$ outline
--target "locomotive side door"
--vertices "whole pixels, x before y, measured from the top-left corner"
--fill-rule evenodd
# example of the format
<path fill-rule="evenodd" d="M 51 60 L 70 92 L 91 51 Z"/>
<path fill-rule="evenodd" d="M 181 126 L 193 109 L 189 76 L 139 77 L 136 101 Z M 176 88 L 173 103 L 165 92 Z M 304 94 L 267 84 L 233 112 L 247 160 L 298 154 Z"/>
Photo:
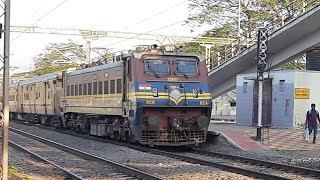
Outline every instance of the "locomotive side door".
<path fill-rule="evenodd" d="M 123 57 L 123 73 L 122 80 L 123 78 L 122 93 L 122 103 L 123 117 L 129 117 L 130 100 L 129 99 L 130 89 L 129 85 L 131 80 L 131 57 Z"/>

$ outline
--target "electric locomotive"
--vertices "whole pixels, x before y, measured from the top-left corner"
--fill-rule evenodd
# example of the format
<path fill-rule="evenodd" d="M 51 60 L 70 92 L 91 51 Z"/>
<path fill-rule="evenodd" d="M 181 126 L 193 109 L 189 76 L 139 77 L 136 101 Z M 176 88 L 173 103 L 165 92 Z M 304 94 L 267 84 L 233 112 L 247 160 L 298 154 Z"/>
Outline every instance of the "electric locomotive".
<path fill-rule="evenodd" d="M 208 127 L 210 120 L 212 103 L 207 71 L 204 58 L 193 54 L 183 52 L 174 46 L 139 46 L 134 50 L 121 54 L 116 62 L 93 67 L 69 71 L 62 71 L 40 76 L 11 85 L 10 90 L 10 116 L 16 119 L 53 126 L 72 129 L 79 132 L 88 133 L 95 136 L 109 137 L 116 140 L 136 142 L 151 146 L 172 146 L 195 145 L 206 141 Z"/>
<path fill-rule="evenodd" d="M 201 57 L 182 52 L 179 48 L 168 46 L 138 46 L 136 50 L 123 56 L 124 68 L 124 74 L 127 74 L 124 80 L 127 87 L 123 95 L 124 108 L 127 112 L 132 138 L 142 144 L 153 145 L 175 146 L 195 144 L 198 144 L 206 141 L 207 132 L 211 114 L 211 96 L 206 66 L 204 61 Z"/>

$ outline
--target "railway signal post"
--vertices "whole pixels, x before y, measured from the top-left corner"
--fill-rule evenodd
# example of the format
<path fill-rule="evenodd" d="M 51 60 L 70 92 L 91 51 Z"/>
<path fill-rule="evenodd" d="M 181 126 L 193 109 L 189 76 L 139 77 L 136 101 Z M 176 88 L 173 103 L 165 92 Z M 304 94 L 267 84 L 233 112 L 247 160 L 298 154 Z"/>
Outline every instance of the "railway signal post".
<path fill-rule="evenodd" d="M 1 34 L 4 33 L 4 55 L 2 61 L 3 59 L 3 88 L 2 113 L 2 180 L 8 180 L 8 142 L 9 120 L 9 81 L 10 77 L 9 70 L 9 66 L 10 44 L 10 0 L 5 0 L 4 3 L 4 30 L 1 29 Z"/>
<path fill-rule="evenodd" d="M 263 104 L 263 89 L 264 73 L 267 65 L 266 63 L 267 53 L 266 55 L 267 48 L 268 32 L 266 28 L 259 28 L 258 33 L 257 53 L 257 62 L 258 60 L 257 67 L 257 78 L 259 82 L 258 88 L 259 86 L 258 97 L 258 120 L 257 131 L 257 135 L 256 139 L 259 141 L 261 141 L 262 126 L 262 116 L 263 110 L 262 112 Z"/>

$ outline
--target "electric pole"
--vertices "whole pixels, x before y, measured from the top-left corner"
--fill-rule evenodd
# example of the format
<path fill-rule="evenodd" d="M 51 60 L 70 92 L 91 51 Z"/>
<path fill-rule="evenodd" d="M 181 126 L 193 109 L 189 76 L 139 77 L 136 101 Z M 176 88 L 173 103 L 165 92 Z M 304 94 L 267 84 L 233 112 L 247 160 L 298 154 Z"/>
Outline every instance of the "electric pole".
<path fill-rule="evenodd" d="M 262 122 L 263 116 L 262 117 L 263 111 L 263 88 L 264 74 L 267 64 L 266 65 L 267 52 L 266 54 L 267 48 L 268 32 L 266 28 L 259 28 L 258 33 L 257 53 L 257 77 L 259 84 L 258 83 L 259 88 L 258 95 L 258 120 L 257 131 L 257 135 L 256 139 L 259 141 L 261 141 Z"/>
<path fill-rule="evenodd" d="M 4 3 L 4 30 L 1 29 L 1 33 L 4 32 L 4 46 L 3 67 L 3 87 L 2 114 L 2 180 L 8 180 L 8 158 L 9 160 L 8 154 L 9 156 L 8 147 L 8 142 L 9 120 L 9 83 L 10 77 L 9 70 L 10 66 L 9 62 L 10 50 L 10 0 L 5 0 Z"/>

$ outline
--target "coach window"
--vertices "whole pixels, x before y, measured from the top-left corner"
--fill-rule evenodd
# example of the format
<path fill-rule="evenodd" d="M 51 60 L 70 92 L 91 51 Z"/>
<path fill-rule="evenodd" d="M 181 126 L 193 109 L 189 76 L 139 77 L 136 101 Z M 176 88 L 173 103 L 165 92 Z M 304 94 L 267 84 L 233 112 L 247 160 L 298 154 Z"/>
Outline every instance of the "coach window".
<path fill-rule="evenodd" d="M 97 93 L 97 82 L 94 82 L 93 85 L 93 95 L 96 95 Z"/>
<path fill-rule="evenodd" d="M 115 80 L 110 80 L 110 94 L 114 94 L 115 92 Z"/>
<path fill-rule="evenodd" d="M 40 92 L 36 92 L 36 99 L 39 99 L 40 97 Z"/>
<path fill-rule="evenodd" d="M 24 100 L 29 100 L 29 94 L 28 93 L 24 93 Z"/>
<path fill-rule="evenodd" d="M 121 93 L 121 87 L 122 89 L 121 84 L 121 79 L 117 79 L 117 93 Z"/>
<path fill-rule="evenodd" d="M 71 85 L 71 96 L 74 96 L 74 85 Z"/>
<path fill-rule="evenodd" d="M 75 96 L 78 96 L 78 84 L 76 84 L 75 87 Z"/>
<path fill-rule="evenodd" d="M 104 81 L 104 94 L 109 94 L 109 81 Z"/>
<path fill-rule="evenodd" d="M 79 94 L 81 97 L 82 93 L 82 84 L 79 84 Z"/>
<path fill-rule="evenodd" d="M 102 90 L 103 91 L 102 81 L 99 81 L 98 84 L 98 94 L 103 94 Z"/>
<path fill-rule="evenodd" d="M 67 96 L 70 96 L 70 85 L 68 85 L 67 88 Z"/>
<path fill-rule="evenodd" d="M 88 95 L 92 95 L 92 83 L 88 83 Z"/>
<path fill-rule="evenodd" d="M 84 83 L 83 86 L 83 95 L 87 95 L 87 83 Z"/>

